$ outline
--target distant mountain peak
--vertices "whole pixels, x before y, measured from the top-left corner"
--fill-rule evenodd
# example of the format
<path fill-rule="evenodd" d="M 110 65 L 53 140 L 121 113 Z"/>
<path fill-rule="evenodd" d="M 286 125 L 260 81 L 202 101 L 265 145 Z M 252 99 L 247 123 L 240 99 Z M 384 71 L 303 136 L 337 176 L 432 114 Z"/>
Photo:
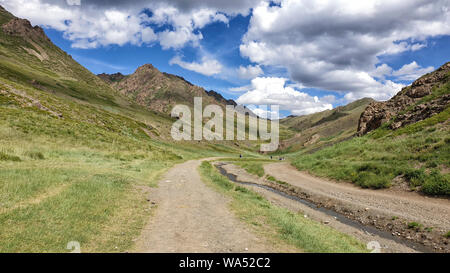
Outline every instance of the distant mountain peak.
<path fill-rule="evenodd" d="M 148 64 L 145 64 L 141 66 L 136 69 L 135 73 L 138 72 L 144 72 L 150 70 L 152 71 L 156 69 L 157 70 L 152 64 L 146 63 Z"/>
<path fill-rule="evenodd" d="M 191 83 L 180 76 L 160 71 L 151 64 L 144 64 L 136 69 L 133 74 L 125 76 L 121 73 L 109 74 L 100 74 L 97 76 L 110 85 L 121 93 L 127 96 L 138 104 L 158 112 L 169 114 L 172 108 L 177 104 L 185 104 L 193 107 L 194 97 L 203 97 L 204 105 L 210 104 L 227 105 L 238 105 L 232 100 L 227 100 L 220 93 L 213 91 L 208 91 Z"/>

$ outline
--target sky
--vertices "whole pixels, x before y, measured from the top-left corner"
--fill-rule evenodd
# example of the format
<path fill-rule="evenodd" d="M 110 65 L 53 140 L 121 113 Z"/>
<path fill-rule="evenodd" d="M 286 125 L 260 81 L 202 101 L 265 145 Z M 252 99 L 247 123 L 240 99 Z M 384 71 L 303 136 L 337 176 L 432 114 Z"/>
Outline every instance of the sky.
<path fill-rule="evenodd" d="M 132 74 L 139 65 L 150 63 L 162 71 L 182 76 L 187 80 L 208 90 L 214 90 L 245 105 L 280 105 L 281 115 L 303 115 L 325 110 L 365 97 L 370 97 L 379 100 L 387 100 L 420 76 L 436 69 L 450 60 L 450 0 L 315 0 L 279 0 L 275 1 L 255 0 L 150 0 L 121 1 L 117 0 L 0 0 L 0 4 L 15 15 L 30 20 L 32 24 L 42 26 L 51 40 L 94 73 L 115 73 Z M 257 111 L 262 117 L 268 114 L 263 111 Z"/>

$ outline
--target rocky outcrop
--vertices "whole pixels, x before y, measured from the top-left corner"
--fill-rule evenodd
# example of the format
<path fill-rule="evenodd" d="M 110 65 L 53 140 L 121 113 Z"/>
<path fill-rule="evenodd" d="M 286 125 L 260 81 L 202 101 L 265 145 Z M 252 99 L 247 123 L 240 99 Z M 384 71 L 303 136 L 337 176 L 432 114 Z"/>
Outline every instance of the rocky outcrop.
<path fill-rule="evenodd" d="M 205 92 L 210 96 L 213 97 L 219 102 L 226 105 L 231 105 L 236 106 L 237 104 L 234 100 L 230 99 L 229 100 L 225 99 L 222 95 L 212 90 L 208 91 Z"/>
<path fill-rule="evenodd" d="M 7 35 L 20 37 L 29 44 L 20 47 L 27 52 L 27 53 L 36 57 L 42 62 L 43 61 L 49 60 L 49 55 L 44 48 L 51 43 L 50 39 L 47 36 L 42 28 L 38 26 L 33 27 L 29 21 L 25 19 L 15 18 L 15 17 L 5 23 L 6 24 L 1 25 L 1 30 Z M 5 14 L 5 10 L 0 10 L 0 13 Z"/>
<path fill-rule="evenodd" d="M 428 118 L 445 110 L 450 101 L 450 94 L 447 92 L 434 97 L 430 97 L 430 100 L 423 100 L 423 98 L 432 94 L 434 90 L 442 86 L 450 81 L 450 62 L 445 64 L 437 70 L 433 72 L 423 76 L 414 82 L 409 86 L 404 88 L 395 96 L 391 99 L 385 102 L 374 102 L 369 105 L 361 115 L 359 121 L 357 134 L 361 136 L 371 131 L 376 129 L 385 123 L 391 121 L 389 127 L 394 130 L 405 126 Z"/>
<path fill-rule="evenodd" d="M 125 77 L 122 73 L 118 72 L 120 73 L 111 74 L 101 73 L 103 74 L 98 74 L 97 76 L 104 81 L 109 84 L 111 84 L 115 82 L 118 82 L 124 79 Z"/>
<path fill-rule="evenodd" d="M 6 34 L 20 36 L 26 39 L 30 39 L 35 42 L 42 41 L 50 41 L 41 27 L 37 26 L 33 27 L 29 21 L 25 19 L 14 18 L 7 23 L 1 26 L 3 30 Z"/>

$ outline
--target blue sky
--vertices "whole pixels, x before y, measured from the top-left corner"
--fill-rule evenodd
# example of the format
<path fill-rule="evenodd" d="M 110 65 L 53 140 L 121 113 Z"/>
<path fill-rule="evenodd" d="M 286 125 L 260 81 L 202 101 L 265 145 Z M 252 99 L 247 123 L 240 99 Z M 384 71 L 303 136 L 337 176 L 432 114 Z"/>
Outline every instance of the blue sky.
<path fill-rule="evenodd" d="M 279 0 L 274 3 L 261 0 L 235 1 L 199 1 L 194 5 L 179 1 L 111 1 L 107 5 L 105 1 L 69 2 L 50 0 L 0 0 L 0 4 L 18 16 L 29 19 L 32 23 L 42 25 L 50 39 L 95 74 L 120 72 L 129 75 L 139 66 L 150 63 L 162 71 L 182 76 L 187 80 L 208 90 L 214 90 L 243 104 L 279 104 L 284 115 L 293 114 L 301 115 L 329 109 L 363 97 L 371 97 L 378 100 L 386 100 L 421 75 L 435 69 L 450 60 L 450 17 L 448 1 L 385 1 L 383 6 L 374 1 L 306 1 Z"/>
<path fill-rule="evenodd" d="M 237 98 L 237 94 L 227 93 L 227 89 L 247 84 L 248 81 L 238 78 L 222 79 L 220 75 L 212 76 L 207 76 L 190 70 L 184 69 L 177 65 L 170 65 L 169 62 L 172 58 L 179 55 L 183 56 L 184 61 L 191 62 L 199 60 L 200 56 L 200 51 L 205 51 L 211 53 L 225 66 L 237 68 L 241 65 L 246 65 L 251 64 L 249 60 L 240 56 L 239 50 L 240 40 L 247 30 L 250 16 L 243 16 L 239 15 L 231 19 L 228 25 L 223 23 L 213 23 L 205 27 L 202 31 L 203 39 L 201 43 L 202 50 L 191 46 L 187 46 L 180 49 L 169 49 L 163 50 L 159 44 L 155 44 L 139 46 L 127 44 L 122 46 L 114 45 L 91 49 L 81 49 L 71 47 L 72 42 L 64 38 L 64 33 L 51 28 L 44 28 L 45 32 L 54 43 L 72 56 L 76 60 L 95 74 L 103 73 L 113 73 L 120 72 L 124 74 L 131 74 L 140 66 L 147 63 L 151 63 L 161 71 L 179 75 L 191 82 L 208 90 L 212 89 L 219 92 L 230 98 Z"/>

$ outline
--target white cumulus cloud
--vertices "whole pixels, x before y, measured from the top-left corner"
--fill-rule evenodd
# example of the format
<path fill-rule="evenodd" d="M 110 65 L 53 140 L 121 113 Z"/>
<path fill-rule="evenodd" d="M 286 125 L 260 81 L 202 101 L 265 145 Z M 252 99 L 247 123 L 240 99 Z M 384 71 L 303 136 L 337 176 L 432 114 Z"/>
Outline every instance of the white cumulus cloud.
<path fill-rule="evenodd" d="M 201 62 L 191 62 L 191 63 L 183 61 L 180 56 L 175 56 L 175 57 L 171 59 L 169 63 L 172 65 L 172 64 L 176 64 L 185 69 L 193 71 L 207 76 L 211 76 L 220 73 L 222 69 L 222 65 L 216 60 L 212 59 L 208 59 L 207 57 L 203 57 Z"/>
<path fill-rule="evenodd" d="M 399 69 L 394 71 L 391 67 L 386 64 L 378 65 L 375 70 L 370 73 L 371 76 L 381 79 L 385 79 L 386 76 L 390 76 L 395 78 L 397 80 L 408 81 L 412 81 L 417 79 L 423 75 L 435 70 L 434 66 L 425 67 L 421 67 L 415 60 L 409 64 L 405 64 Z"/>
<path fill-rule="evenodd" d="M 410 80 L 414 80 L 425 74 L 426 74 L 435 70 L 432 66 L 424 68 L 420 66 L 414 61 L 409 64 L 406 64 L 400 68 L 400 69 L 393 72 L 392 75 L 397 77 L 398 79 L 407 81 Z"/>
<path fill-rule="evenodd" d="M 281 110 L 289 110 L 295 115 L 303 115 L 326 110 L 332 109 L 332 105 L 333 97 L 327 97 L 319 99 L 317 96 L 311 96 L 306 93 L 298 91 L 293 88 L 286 85 L 287 79 L 274 77 L 259 77 L 251 80 L 251 89 L 237 99 L 237 103 L 249 105 L 279 105 Z"/>
<path fill-rule="evenodd" d="M 253 79 L 265 73 L 259 65 L 249 65 L 247 66 L 240 66 L 237 70 L 238 76 L 242 79 Z"/>
<path fill-rule="evenodd" d="M 185 62 L 179 56 L 171 60 L 172 64 L 209 76 L 221 73 L 220 77 L 239 79 L 236 84 L 247 84 L 243 80 L 257 79 L 263 75 L 284 75 L 286 70 L 291 84 L 284 85 L 285 92 L 274 94 L 299 100 L 298 93 L 306 96 L 305 109 L 324 109 L 326 104 L 323 97 L 316 102 L 313 97 L 298 91 L 304 88 L 314 88 L 342 93 L 347 101 L 365 97 L 386 101 L 404 86 L 396 81 L 411 81 L 432 70 L 432 67 L 423 67 L 414 61 L 396 70 L 380 61 L 382 56 L 393 55 L 408 51 L 416 51 L 427 47 L 429 38 L 450 34 L 450 0 L 444 0 L 294 0 L 277 0 L 273 1 L 257 0 L 198 0 L 194 1 L 176 0 L 137 0 L 131 1 L 113 0 L 0 0 L 0 4 L 17 16 L 29 19 L 32 23 L 52 28 L 63 32 L 65 38 L 71 41 L 74 48 L 94 48 L 111 45 L 138 45 L 159 43 L 163 49 L 179 49 L 189 45 L 201 50 L 202 29 L 209 24 L 216 22 L 228 25 L 230 18 L 239 14 L 250 17 L 250 23 L 239 48 L 241 56 L 248 59 L 253 65 L 226 68 L 214 58 L 203 58 L 198 62 Z M 233 88 L 229 92 L 244 92 L 245 88 Z M 249 100 L 247 92 L 242 99 Z M 255 94 L 263 99 L 262 92 Z"/>
<path fill-rule="evenodd" d="M 40 25 L 62 31 L 65 37 L 72 42 L 72 46 L 76 48 L 96 48 L 101 46 L 130 44 L 137 45 L 152 43 L 158 41 L 164 49 L 173 48 L 177 49 L 189 44 L 196 46 L 203 37 L 200 30 L 207 25 L 214 22 L 220 22 L 228 24 L 228 19 L 225 13 L 219 11 L 218 7 L 224 6 L 218 3 L 216 8 L 213 1 L 207 4 L 208 1 L 200 2 L 195 5 L 187 5 L 179 1 L 108 1 L 94 0 L 90 1 L 70 0 L 65 1 L 49 0 L 0 0 L 0 4 L 17 16 L 28 19 L 35 25 Z M 234 10 L 227 6 L 222 7 L 232 14 L 245 13 L 250 8 L 245 5 L 240 5 Z M 151 25 L 160 27 L 169 26 L 155 33 Z M 153 15 L 149 16 L 141 12 L 145 9 L 150 10 Z"/>
<path fill-rule="evenodd" d="M 406 51 L 415 51 L 425 47 L 427 38 L 450 34 L 450 5 L 448 0 L 418 0 L 404 1 L 382 0 L 323 0 L 319 1 L 301 0 L 279 0 L 277 6 L 262 2 L 254 8 L 249 28 L 240 47 L 241 55 L 260 65 L 282 67 L 286 68 L 292 80 L 309 87 L 341 92 L 348 94 L 347 98 L 356 98 L 369 96 L 378 99 L 388 99 L 402 86 L 384 79 L 383 74 L 390 73 L 385 66 L 380 66 L 379 56 L 396 54 Z M 405 73 L 404 77 L 397 73 L 400 79 L 412 79 L 424 71 L 416 73 Z"/>

